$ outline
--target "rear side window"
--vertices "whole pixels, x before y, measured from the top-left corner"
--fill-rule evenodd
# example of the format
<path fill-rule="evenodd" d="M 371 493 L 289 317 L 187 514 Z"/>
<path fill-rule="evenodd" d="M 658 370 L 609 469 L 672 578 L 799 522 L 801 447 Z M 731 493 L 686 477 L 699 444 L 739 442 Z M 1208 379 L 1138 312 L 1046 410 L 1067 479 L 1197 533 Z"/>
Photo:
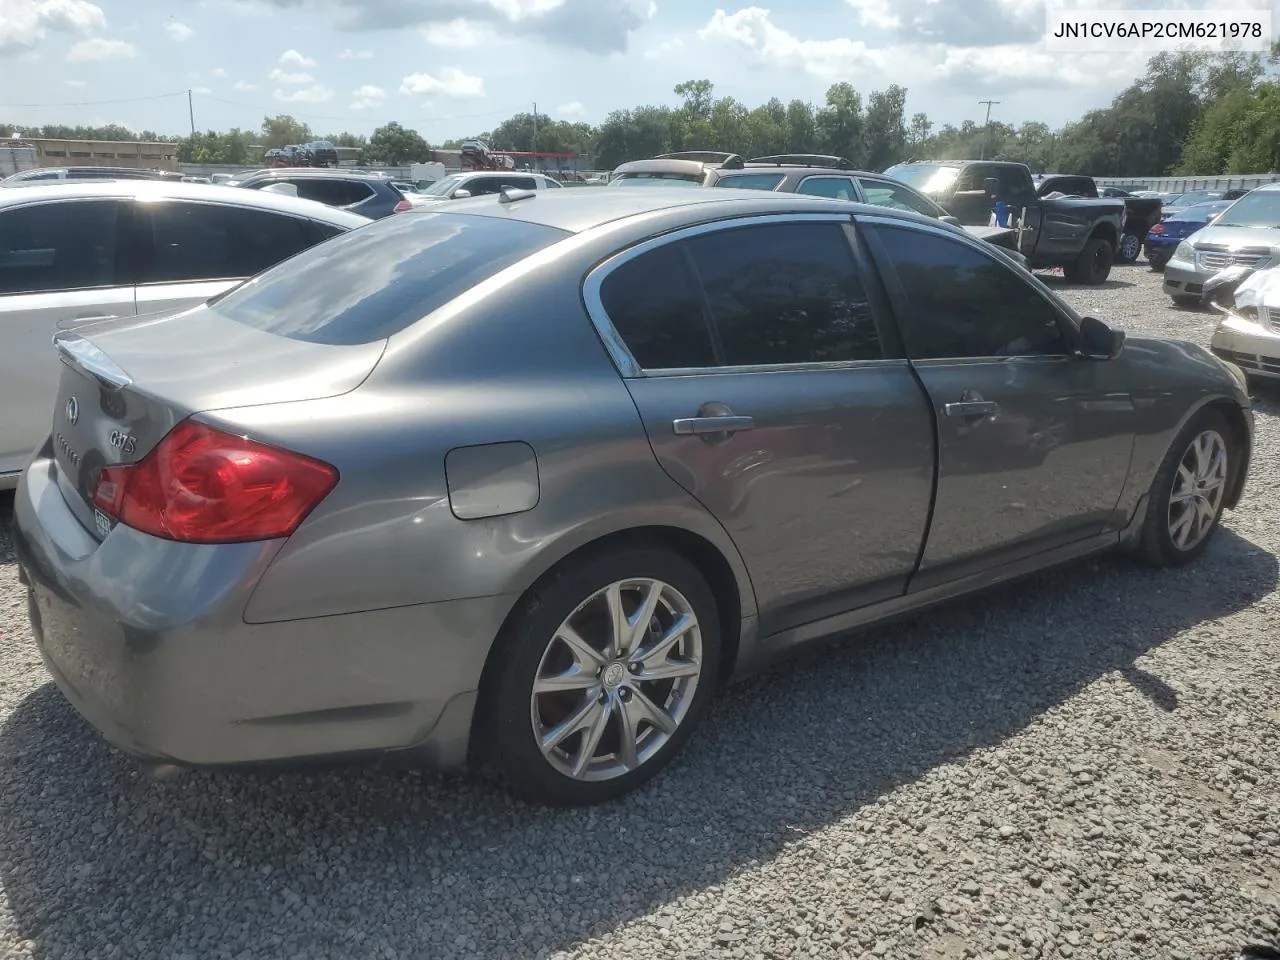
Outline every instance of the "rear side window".
<path fill-rule="evenodd" d="M 562 230 L 522 221 L 424 212 L 411 216 L 385 218 L 317 246 L 233 290 L 212 307 L 217 314 L 263 331 L 299 340 L 330 345 L 362 344 L 390 337 L 498 272 L 567 236 Z"/>
<path fill-rule="evenodd" d="M 775 189 L 784 178 L 782 174 L 748 174 L 722 177 L 713 185 L 719 187 L 730 188 L 753 189 L 771 191 Z"/>
<path fill-rule="evenodd" d="M 119 285 L 116 268 L 118 202 L 113 200 L 57 202 L 27 205 L 0 212 L 0 294 L 12 294 L 99 288 Z"/>
<path fill-rule="evenodd" d="M 873 360 L 883 358 L 879 336 L 864 287 L 842 227 L 835 223 L 785 223 L 737 228 L 702 235 L 687 241 L 708 302 L 713 324 L 723 349 L 724 362 L 730 366 Z"/>
<path fill-rule="evenodd" d="M 266 211 L 231 206 L 175 201 L 139 205 L 139 212 L 146 211 L 139 222 L 144 238 L 150 237 L 151 249 L 138 258 L 138 283 L 164 283 L 249 277 L 313 245 L 317 241 L 309 221 Z"/>
<path fill-rule="evenodd" d="M 607 276 L 601 287 L 601 301 L 614 327 L 641 368 L 649 370 L 714 367 L 716 363 L 710 333 L 705 320 L 700 292 L 678 244 L 667 244 L 623 264 Z"/>
<path fill-rule="evenodd" d="M 840 177 L 809 177 L 802 182 L 796 192 L 803 194 L 843 200 L 857 200 L 851 179 Z"/>

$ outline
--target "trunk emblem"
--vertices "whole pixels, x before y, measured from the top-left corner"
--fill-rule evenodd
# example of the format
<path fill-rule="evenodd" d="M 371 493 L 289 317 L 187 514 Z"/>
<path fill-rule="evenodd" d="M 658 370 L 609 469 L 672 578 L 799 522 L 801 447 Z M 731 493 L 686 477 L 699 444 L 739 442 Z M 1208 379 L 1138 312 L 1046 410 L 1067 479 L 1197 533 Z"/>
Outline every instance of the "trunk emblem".
<path fill-rule="evenodd" d="M 78 420 L 78 402 L 76 397 L 72 396 L 67 402 L 65 410 L 66 419 L 70 425 L 75 425 Z"/>
<path fill-rule="evenodd" d="M 126 432 L 119 430 L 113 430 L 109 437 L 109 442 L 111 446 L 119 450 L 126 455 L 130 455 L 136 450 L 136 439 Z"/>

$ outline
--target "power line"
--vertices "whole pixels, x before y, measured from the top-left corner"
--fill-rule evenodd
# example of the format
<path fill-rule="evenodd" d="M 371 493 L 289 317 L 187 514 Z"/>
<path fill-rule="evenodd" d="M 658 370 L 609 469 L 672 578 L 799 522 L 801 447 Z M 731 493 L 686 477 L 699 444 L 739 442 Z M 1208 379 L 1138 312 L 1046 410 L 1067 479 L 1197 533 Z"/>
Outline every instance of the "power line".
<path fill-rule="evenodd" d="M 21 103 L 0 101 L 0 106 L 11 107 L 36 108 L 53 108 L 112 105 L 143 102 L 187 96 L 187 90 L 170 93 L 134 98 L 56 103 Z"/>

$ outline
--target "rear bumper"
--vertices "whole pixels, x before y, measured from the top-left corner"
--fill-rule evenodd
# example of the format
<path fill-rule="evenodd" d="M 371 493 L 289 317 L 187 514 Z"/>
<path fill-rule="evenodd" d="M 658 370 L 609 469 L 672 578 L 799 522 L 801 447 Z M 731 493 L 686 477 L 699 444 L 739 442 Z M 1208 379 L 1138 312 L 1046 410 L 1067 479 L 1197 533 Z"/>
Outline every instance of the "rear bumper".
<path fill-rule="evenodd" d="M 1271 378 L 1280 378 L 1280 334 L 1258 323 L 1230 315 L 1220 323 L 1212 336 L 1210 349 L 1218 357 L 1236 365 L 1252 376 Z"/>
<path fill-rule="evenodd" d="M 501 598 L 466 600 L 265 624 L 245 624 L 242 614 L 251 591 L 279 547 L 279 542 L 209 546 L 172 543 L 118 527 L 100 544 L 73 516 L 57 486 L 52 461 L 38 457 L 24 475 L 15 498 L 14 536 L 33 632 L 52 677 L 74 707 L 112 743 L 141 759 L 181 765 L 216 766 L 326 758 L 411 749 L 440 768 L 460 767 L 466 760 L 473 705 L 485 657 L 510 604 Z"/>

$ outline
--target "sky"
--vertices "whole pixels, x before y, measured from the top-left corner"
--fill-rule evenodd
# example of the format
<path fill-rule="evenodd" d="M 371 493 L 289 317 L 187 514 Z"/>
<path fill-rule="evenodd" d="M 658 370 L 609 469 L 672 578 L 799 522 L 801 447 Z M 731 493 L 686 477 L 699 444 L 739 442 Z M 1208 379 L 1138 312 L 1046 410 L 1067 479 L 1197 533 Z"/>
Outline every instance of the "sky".
<path fill-rule="evenodd" d="M 120 124 L 172 134 L 189 133 L 188 89 L 197 129 L 258 128 L 266 114 L 290 113 L 321 134 L 342 131 L 367 134 L 392 119 L 417 130 L 431 143 L 486 131 L 514 113 L 533 109 L 557 119 L 599 122 L 618 107 L 679 102 L 671 88 L 685 79 L 709 79 L 717 92 L 754 106 L 774 97 L 820 102 L 832 82 L 847 81 L 864 94 L 896 82 L 907 89 L 907 113 L 926 112 L 936 124 L 981 121 L 992 98 L 992 118 L 1013 123 L 1034 120 L 1058 126 L 1108 102 L 1142 70 L 1151 49 L 1097 54 L 1054 53 L 1043 42 L 1046 0 L 673 0 L 0 0 L 0 123 Z M 1280 0 L 1050 0 L 1060 9 L 1269 9 L 1280 26 Z"/>

